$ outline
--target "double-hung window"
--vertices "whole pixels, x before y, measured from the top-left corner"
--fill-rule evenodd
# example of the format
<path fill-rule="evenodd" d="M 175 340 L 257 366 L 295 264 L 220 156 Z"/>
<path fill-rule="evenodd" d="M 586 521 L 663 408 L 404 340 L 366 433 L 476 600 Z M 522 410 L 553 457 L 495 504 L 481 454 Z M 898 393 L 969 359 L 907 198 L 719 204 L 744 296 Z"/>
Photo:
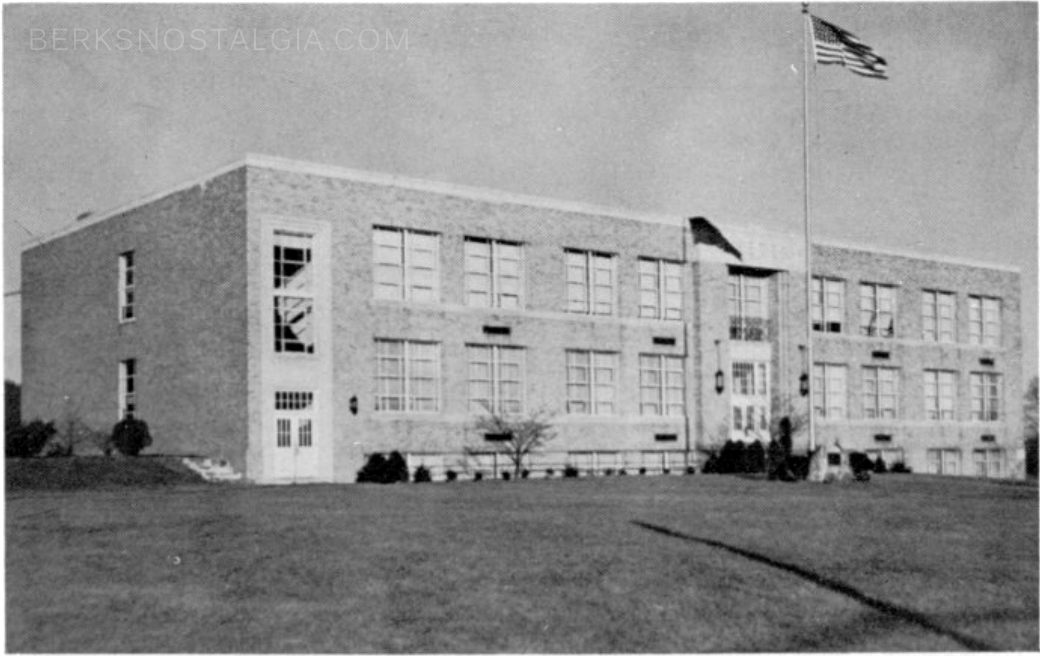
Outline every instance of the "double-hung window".
<path fill-rule="evenodd" d="M 948 475 L 958 475 L 960 467 L 961 453 L 959 449 L 926 449 L 926 456 L 927 472 L 931 474 Z"/>
<path fill-rule="evenodd" d="M 589 251 L 565 250 L 567 291 L 567 311 L 573 313 L 599 315 L 615 315 L 616 281 L 616 272 L 615 259 L 612 255 Z"/>
<path fill-rule="evenodd" d="M 440 344 L 432 342 L 376 339 L 377 366 L 376 371 L 376 392 L 375 407 L 377 412 L 397 412 L 436 413 L 440 408 Z"/>
<path fill-rule="evenodd" d="M 925 412 L 927 420 L 951 420 L 955 419 L 954 405 L 956 396 L 956 373 L 952 371 L 924 370 L 925 401 Z"/>
<path fill-rule="evenodd" d="M 642 258 L 638 261 L 639 269 L 640 299 L 639 317 L 672 320 L 682 320 L 682 298 L 681 267 L 679 263 L 662 260 Z"/>
<path fill-rule="evenodd" d="M 847 400 L 847 369 L 845 365 L 825 364 L 814 364 L 814 377 L 812 382 L 813 398 L 816 416 L 831 419 L 841 419 L 846 416 Z"/>
<path fill-rule="evenodd" d="M 899 377 L 899 370 L 895 368 L 867 366 L 863 368 L 863 417 L 870 419 L 892 419 L 897 418 Z"/>
<path fill-rule="evenodd" d="M 118 291 L 119 309 L 119 317 L 120 323 L 135 320 L 135 274 L 134 251 L 129 251 L 119 255 L 119 287 Z"/>
<path fill-rule="evenodd" d="M 732 389 L 731 400 L 733 415 L 733 430 L 745 433 L 769 432 L 769 415 L 770 399 L 769 395 L 768 364 L 764 362 L 734 361 L 732 365 Z"/>
<path fill-rule="evenodd" d="M 1000 421 L 1000 400 L 1001 382 L 999 374 L 989 373 L 970 373 L 970 390 L 971 394 L 970 419 L 974 421 L 981 421 L 985 422 Z"/>
<path fill-rule="evenodd" d="M 439 268 L 439 238 L 438 234 L 402 229 L 376 227 L 373 232 L 374 296 L 379 299 L 438 302 L 440 293 Z"/>
<path fill-rule="evenodd" d="M 567 377 L 567 412 L 571 414 L 616 414 L 618 357 L 618 353 L 581 350 L 567 350 L 566 355 Z"/>
<path fill-rule="evenodd" d="M 466 299 L 468 305 L 477 307 L 520 308 L 523 302 L 523 269 L 522 248 L 520 244 L 486 239 L 466 238 L 464 244 Z"/>
<path fill-rule="evenodd" d="M 300 353 L 313 354 L 315 350 L 315 326 L 314 317 L 315 285 L 312 261 L 312 234 L 279 230 L 275 232 L 273 290 L 275 351 L 281 353 Z"/>
<path fill-rule="evenodd" d="M 648 415 L 682 416 L 685 412 L 685 402 L 684 365 L 682 357 L 654 354 L 644 354 L 639 357 L 640 369 L 640 414 Z"/>
<path fill-rule="evenodd" d="M 973 455 L 976 476 L 984 477 L 997 478 L 1001 477 L 1002 465 L 1004 454 L 1003 450 L 998 448 L 990 449 L 975 449 Z"/>
<path fill-rule="evenodd" d="M 812 325 L 814 331 L 837 333 L 843 332 L 845 305 L 845 280 L 815 277 L 812 281 Z"/>
<path fill-rule="evenodd" d="M 118 394 L 119 416 L 122 419 L 131 419 L 135 418 L 136 404 L 136 359 L 128 359 L 120 361 Z"/>
<path fill-rule="evenodd" d="M 522 413 L 524 408 L 524 387 L 525 383 L 524 360 L 524 352 L 523 348 L 494 345 L 468 345 L 467 349 L 468 369 L 469 409 L 470 413 L 513 414 Z"/>
<path fill-rule="evenodd" d="M 893 337 L 895 333 L 896 307 L 896 287 L 871 283 L 860 283 L 860 334 L 865 336 L 878 337 Z"/>
<path fill-rule="evenodd" d="M 1001 304 L 1000 299 L 980 296 L 969 296 L 969 343 L 974 344 L 997 347 L 1000 345 L 1000 324 Z"/>
<path fill-rule="evenodd" d="M 951 293 L 925 290 L 922 296 L 922 340 L 948 343 L 953 343 L 955 339 L 955 295 Z"/>

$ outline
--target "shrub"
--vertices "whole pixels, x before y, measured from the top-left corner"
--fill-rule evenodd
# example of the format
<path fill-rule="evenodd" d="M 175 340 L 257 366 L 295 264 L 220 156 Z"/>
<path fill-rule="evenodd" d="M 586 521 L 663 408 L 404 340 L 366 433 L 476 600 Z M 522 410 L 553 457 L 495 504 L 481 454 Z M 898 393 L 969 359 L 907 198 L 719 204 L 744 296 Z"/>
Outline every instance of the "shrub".
<path fill-rule="evenodd" d="M 619 476 L 627 476 L 627 472 L 624 468 L 620 468 L 617 472 Z"/>
<path fill-rule="evenodd" d="M 849 464 L 853 474 L 858 476 L 860 473 L 873 471 L 874 465 L 869 456 L 862 452 L 851 452 L 849 455 Z"/>
<path fill-rule="evenodd" d="M 415 471 L 413 477 L 413 482 L 418 483 L 427 483 L 432 481 L 432 477 L 430 471 L 424 466 L 420 465 Z"/>
<path fill-rule="evenodd" d="M 804 480 L 808 477 L 810 466 L 810 456 L 800 456 L 790 455 L 787 460 L 788 467 L 792 476 L 796 480 Z"/>
<path fill-rule="evenodd" d="M 124 418 L 113 427 L 111 442 L 114 448 L 122 454 L 128 456 L 136 456 L 145 448 L 149 446 L 152 442 L 147 424 L 143 420 L 131 418 Z"/>
<path fill-rule="evenodd" d="M 879 455 L 875 460 L 873 464 L 873 472 L 876 474 L 880 474 L 887 473 L 888 469 L 885 462 L 881 456 Z"/>
<path fill-rule="evenodd" d="M 551 478 L 553 477 L 555 472 L 553 468 L 547 468 L 545 471 L 545 477 L 547 478 Z"/>
<path fill-rule="evenodd" d="M 668 468 L 662 468 L 662 474 L 664 474 L 666 475 L 670 473 L 670 469 Z"/>
<path fill-rule="evenodd" d="M 709 474 L 716 474 L 721 473 L 720 468 L 720 457 L 716 452 L 712 451 L 709 454 L 702 467 L 702 473 Z"/>
<path fill-rule="evenodd" d="M 726 474 L 739 473 L 745 470 L 745 446 L 743 442 L 730 440 L 724 444 L 719 455 L 718 469 L 718 473 Z"/>
<path fill-rule="evenodd" d="M 647 471 L 646 467 L 640 467 L 639 470 L 638 469 L 640 475 L 644 475 L 648 472 Z"/>
<path fill-rule="evenodd" d="M 457 478 L 457 474 L 455 471 L 451 470 L 447 470 L 446 473 L 446 480 L 449 482 L 455 481 Z"/>
<path fill-rule="evenodd" d="M 373 453 L 369 457 L 365 465 L 358 472 L 356 478 L 356 482 L 361 483 L 380 483 L 384 482 L 385 471 L 386 467 L 386 459 L 381 453 Z"/>
<path fill-rule="evenodd" d="M 391 452 L 386 462 L 386 483 L 408 482 L 409 478 L 406 462 L 401 454 L 396 450 Z"/>
<path fill-rule="evenodd" d="M 5 430 L 5 456 L 19 458 L 33 457 L 38 455 L 47 443 L 57 432 L 53 422 L 44 423 L 38 418 L 26 425 L 12 426 Z"/>
<path fill-rule="evenodd" d="M 692 475 L 696 474 L 696 468 L 692 465 L 688 465 L 685 470 L 686 475 Z"/>
<path fill-rule="evenodd" d="M 478 482 L 483 480 L 483 472 L 478 471 L 474 473 L 473 481 Z"/>
<path fill-rule="evenodd" d="M 524 479 L 528 479 L 530 475 L 530 470 L 528 469 L 523 469 L 521 472 L 521 478 Z"/>
<path fill-rule="evenodd" d="M 606 468 L 604 471 L 604 475 L 607 476 L 612 476 L 615 472 L 613 468 Z"/>
<path fill-rule="evenodd" d="M 897 462 L 892 465 L 890 472 L 893 473 L 910 473 L 912 472 L 911 468 L 906 465 L 902 462 Z"/>
<path fill-rule="evenodd" d="M 760 473 L 765 471 L 766 460 L 765 457 L 765 450 L 760 440 L 755 440 L 746 446 L 744 451 L 743 468 L 743 473 Z"/>
<path fill-rule="evenodd" d="M 567 465 L 562 473 L 565 478 L 577 478 L 579 475 L 579 470 L 571 465 Z"/>
<path fill-rule="evenodd" d="M 509 481 L 511 478 L 510 472 L 506 471 L 503 471 L 501 476 L 504 481 Z"/>

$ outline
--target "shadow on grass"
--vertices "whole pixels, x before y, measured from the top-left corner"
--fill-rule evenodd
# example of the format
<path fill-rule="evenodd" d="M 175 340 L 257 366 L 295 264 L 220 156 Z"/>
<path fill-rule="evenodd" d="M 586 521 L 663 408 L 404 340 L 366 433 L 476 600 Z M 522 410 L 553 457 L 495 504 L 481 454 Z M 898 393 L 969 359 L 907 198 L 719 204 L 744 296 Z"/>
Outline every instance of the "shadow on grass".
<path fill-rule="evenodd" d="M 913 624 L 955 641 L 967 649 L 978 651 L 998 651 L 997 648 L 974 638 L 943 626 L 922 613 L 870 596 L 843 582 L 824 577 L 817 573 L 794 564 L 779 561 L 758 553 L 737 547 L 715 540 L 688 535 L 668 528 L 632 519 L 633 525 L 667 536 L 720 549 L 795 575 L 819 586 L 845 596 L 873 609 L 899 620 Z"/>

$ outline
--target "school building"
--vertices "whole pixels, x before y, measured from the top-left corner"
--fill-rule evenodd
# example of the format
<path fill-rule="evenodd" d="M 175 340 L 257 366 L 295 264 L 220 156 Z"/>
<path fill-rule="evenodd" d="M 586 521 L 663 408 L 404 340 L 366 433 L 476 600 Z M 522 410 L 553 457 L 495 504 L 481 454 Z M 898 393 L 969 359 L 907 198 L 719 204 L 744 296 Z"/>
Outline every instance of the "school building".
<path fill-rule="evenodd" d="M 351 481 L 370 453 L 398 450 L 413 468 L 494 476 L 506 465 L 476 424 L 481 413 L 551 415 L 556 437 L 531 458 L 532 476 L 568 463 L 584 471 L 683 472 L 731 439 L 768 441 L 783 416 L 804 424 L 808 383 L 813 384 L 818 442 L 829 451 L 864 451 L 924 473 L 1004 477 L 1022 475 L 1020 273 L 1009 266 L 824 241 L 813 243 L 813 364 L 806 362 L 806 299 L 803 237 L 736 223 L 651 215 L 254 155 L 232 165 L 114 211 L 87 217 L 23 252 L 23 417 L 55 419 L 74 409 L 84 423 L 105 431 L 125 415 L 147 420 L 154 440 L 149 452 L 222 458 L 255 483 Z M 795 450 L 807 448 L 804 431 L 795 435 Z"/>

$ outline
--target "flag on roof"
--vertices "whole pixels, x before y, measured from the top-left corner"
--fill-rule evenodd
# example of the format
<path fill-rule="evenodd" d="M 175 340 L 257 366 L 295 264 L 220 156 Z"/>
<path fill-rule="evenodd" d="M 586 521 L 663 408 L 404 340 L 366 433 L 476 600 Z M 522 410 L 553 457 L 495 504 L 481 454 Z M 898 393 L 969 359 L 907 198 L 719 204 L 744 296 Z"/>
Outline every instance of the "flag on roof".
<path fill-rule="evenodd" d="M 838 64 L 859 75 L 881 79 L 887 79 L 887 63 L 885 59 L 877 55 L 872 48 L 861 41 L 853 34 L 837 26 L 811 15 L 814 56 L 816 62 L 822 64 Z"/>

